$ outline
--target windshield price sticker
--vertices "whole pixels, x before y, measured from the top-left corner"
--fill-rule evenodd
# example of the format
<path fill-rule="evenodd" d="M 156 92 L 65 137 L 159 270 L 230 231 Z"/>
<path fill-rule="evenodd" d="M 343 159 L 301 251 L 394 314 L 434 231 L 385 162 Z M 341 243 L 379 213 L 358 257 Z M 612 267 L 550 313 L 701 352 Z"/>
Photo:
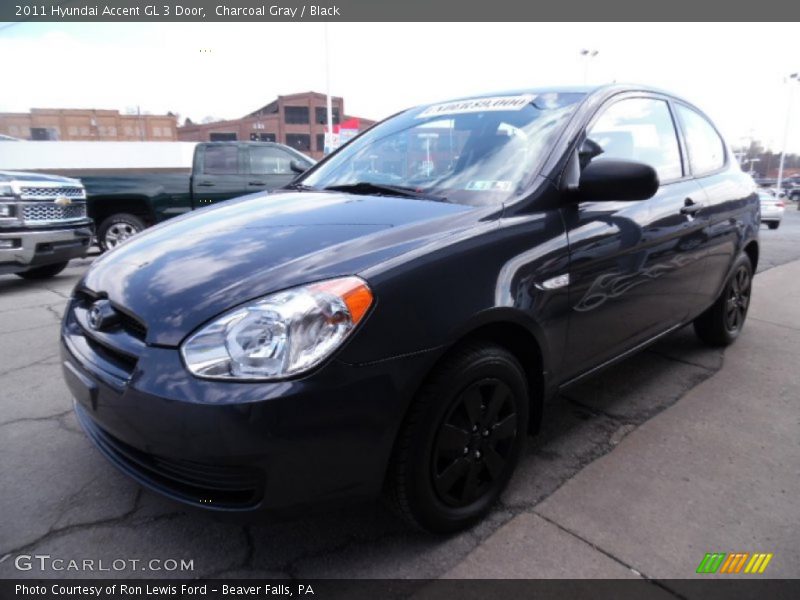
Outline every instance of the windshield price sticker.
<path fill-rule="evenodd" d="M 529 104 L 535 99 L 536 95 L 532 94 L 525 94 L 525 95 L 478 98 L 438 104 L 430 106 L 415 117 L 418 118 L 425 118 L 438 115 L 445 115 L 462 114 L 489 111 L 507 111 L 520 110 Z"/>
<path fill-rule="evenodd" d="M 469 181 L 465 189 L 471 191 L 510 191 L 512 188 L 512 182 L 500 180 L 496 181 L 489 180 L 485 181 Z"/>

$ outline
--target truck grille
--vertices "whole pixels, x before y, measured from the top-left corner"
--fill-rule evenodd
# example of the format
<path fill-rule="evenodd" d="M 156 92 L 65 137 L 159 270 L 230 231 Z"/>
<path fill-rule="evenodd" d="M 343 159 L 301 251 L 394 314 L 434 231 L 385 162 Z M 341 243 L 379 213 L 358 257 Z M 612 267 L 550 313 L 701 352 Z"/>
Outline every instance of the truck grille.
<path fill-rule="evenodd" d="M 69 198 L 77 198 L 81 199 L 85 197 L 83 188 L 79 186 L 59 186 L 37 187 L 29 186 L 31 187 L 20 187 L 20 194 L 23 199 L 31 200 L 42 199 L 49 199 L 63 196 Z"/>
<path fill-rule="evenodd" d="M 23 206 L 22 215 L 23 220 L 27 222 L 43 222 L 67 220 L 78 219 L 86 217 L 86 205 L 83 201 L 65 206 L 61 206 L 54 203 L 44 203 L 28 204 Z"/>

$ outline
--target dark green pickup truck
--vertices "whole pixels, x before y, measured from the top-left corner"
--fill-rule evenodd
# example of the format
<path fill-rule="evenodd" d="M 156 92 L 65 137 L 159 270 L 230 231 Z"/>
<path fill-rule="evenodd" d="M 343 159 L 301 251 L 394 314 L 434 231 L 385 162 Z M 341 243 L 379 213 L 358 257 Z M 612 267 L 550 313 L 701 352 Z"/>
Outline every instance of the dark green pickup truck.
<path fill-rule="evenodd" d="M 88 214 L 96 223 L 98 243 L 103 250 L 112 248 L 147 227 L 170 218 L 220 201 L 255 192 L 279 188 L 288 184 L 299 174 L 314 164 L 312 159 L 287 146 L 265 142 L 209 142 L 196 144 L 192 172 L 164 172 L 76 173 L 86 189 Z"/>

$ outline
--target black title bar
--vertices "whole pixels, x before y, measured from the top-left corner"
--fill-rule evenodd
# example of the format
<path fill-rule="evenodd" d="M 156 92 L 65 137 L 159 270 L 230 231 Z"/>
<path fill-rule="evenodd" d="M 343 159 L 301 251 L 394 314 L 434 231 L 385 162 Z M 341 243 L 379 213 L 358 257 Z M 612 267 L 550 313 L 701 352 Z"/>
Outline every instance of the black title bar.
<path fill-rule="evenodd" d="M 250 0 L 188 0 L 176 2 L 171 0 L 111 0 L 106 2 L 87 0 L 38 1 L 4 0 L 0 4 L 0 21 L 65 22 L 229 22 L 310 21 L 383 22 L 414 21 L 422 22 L 519 21 L 726 21 L 796 21 L 800 16 L 800 3 L 783 0 L 764 0 L 754 3 L 722 3 L 698 0 L 643 1 L 639 0 L 574 0 L 567 2 L 544 0 L 321 0 L 314 2 L 291 0 L 256 1 Z M 736 46 L 738 40 L 731 40 L 732 47 Z"/>

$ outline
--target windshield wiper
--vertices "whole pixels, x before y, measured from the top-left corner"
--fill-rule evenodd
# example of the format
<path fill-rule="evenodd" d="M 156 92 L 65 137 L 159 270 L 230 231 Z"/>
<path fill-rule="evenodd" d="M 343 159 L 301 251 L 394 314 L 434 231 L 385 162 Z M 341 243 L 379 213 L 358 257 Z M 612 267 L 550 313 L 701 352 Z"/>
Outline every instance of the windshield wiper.
<path fill-rule="evenodd" d="M 294 183 L 290 183 L 285 185 L 283 189 L 290 189 L 300 191 L 317 191 L 313 186 L 309 186 L 300 182 L 296 182 Z"/>
<path fill-rule="evenodd" d="M 354 183 L 333 185 L 322 188 L 326 190 L 347 192 L 355 194 L 381 194 L 438 201 L 446 201 L 446 197 L 438 196 L 419 191 L 414 188 L 362 181 Z"/>

